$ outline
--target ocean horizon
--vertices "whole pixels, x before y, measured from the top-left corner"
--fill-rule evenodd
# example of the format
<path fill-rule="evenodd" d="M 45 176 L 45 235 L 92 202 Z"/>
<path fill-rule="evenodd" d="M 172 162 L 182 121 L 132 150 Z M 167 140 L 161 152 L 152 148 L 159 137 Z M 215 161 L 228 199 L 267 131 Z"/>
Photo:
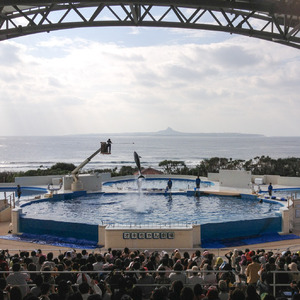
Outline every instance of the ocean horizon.
<path fill-rule="evenodd" d="M 215 157 L 220 157 L 247 160 L 264 155 L 275 159 L 291 157 L 300 157 L 300 137 L 269 137 L 261 135 L 235 134 L 217 134 L 210 135 L 204 134 L 171 134 L 113 134 L 107 135 L 99 134 L 52 136 L 4 136 L 0 137 L 0 171 L 24 171 L 32 169 L 47 168 L 58 162 L 72 163 L 78 165 L 100 148 L 100 142 L 105 142 L 108 138 L 112 138 L 112 155 L 96 155 L 83 170 L 122 168 L 122 166 L 135 166 L 133 151 L 139 154 L 142 167 L 149 167 L 158 168 L 159 162 L 166 160 L 184 161 L 188 167 L 194 167 L 204 159 Z"/>

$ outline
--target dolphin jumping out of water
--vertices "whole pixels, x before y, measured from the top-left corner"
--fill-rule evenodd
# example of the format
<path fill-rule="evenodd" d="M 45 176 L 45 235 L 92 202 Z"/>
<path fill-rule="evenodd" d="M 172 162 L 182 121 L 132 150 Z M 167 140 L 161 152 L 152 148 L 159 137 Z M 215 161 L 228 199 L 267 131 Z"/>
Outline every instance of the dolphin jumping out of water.
<path fill-rule="evenodd" d="M 138 179 L 141 178 L 146 178 L 142 175 L 141 171 L 140 158 L 139 160 L 140 156 L 135 152 L 134 153 L 134 159 L 138 169 L 139 173 Z"/>

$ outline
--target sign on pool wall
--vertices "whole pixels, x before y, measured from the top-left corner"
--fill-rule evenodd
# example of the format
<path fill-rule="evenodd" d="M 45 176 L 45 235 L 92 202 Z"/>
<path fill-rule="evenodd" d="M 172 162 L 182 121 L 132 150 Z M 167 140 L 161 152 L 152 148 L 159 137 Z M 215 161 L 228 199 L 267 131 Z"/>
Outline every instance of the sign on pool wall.
<path fill-rule="evenodd" d="M 174 239 L 175 237 L 175 233 L 173 232 L 168 232 L 162 231 L 164 232 L 123 232 L 123 239 L 127 240 L 130 239 L 149 239 L 147 240 L 156 239 L 154 240 L 161 239 Z"/>
<path fill-rule="evenodd" d="M 199 246 L 201 238 L 200 235 L 201 232 L 200 225 L 186 225 L 167 228 L 157 227 L 135 228 L 121 226 L 99 225 L 99 239 L 98 244 L 103 246 L 106 248 L 123 248 L 125 247 L 142 249 L 185 248 L 192 248 L 194 245 Z"/>

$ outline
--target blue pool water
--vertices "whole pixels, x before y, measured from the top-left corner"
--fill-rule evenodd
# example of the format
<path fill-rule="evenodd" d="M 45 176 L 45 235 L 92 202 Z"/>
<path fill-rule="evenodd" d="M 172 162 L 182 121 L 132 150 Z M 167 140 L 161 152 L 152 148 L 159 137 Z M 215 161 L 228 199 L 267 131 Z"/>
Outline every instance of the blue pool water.
<path fill-rule="evenodd" d="M 21 187 L 21 189 L 22 193 L 21 198 L 24 197 L 37 195 L 41 195 L 47 193 L 47 189 L 43 188 L 31 187 Z M 0 199 L 4 199 L 6 193 L 6 197 L 13 194 L 14 193 L 16 193 L 16 187 L 0 187 Z"/>
<path fill-rule="evenodd" d="M 272 195 L 271 199 L 280 199 L 283 201 L 287 201 L 287 200 L 292 198 L 296 199 L 299 198 L 300 194 L 300 189 L 298 188 L 280 188 L 276 189 L 273 189 Z M 269 191 L 262 191 L 260 195 L 264 198 L 270 198 L 268 192 Z"/>
<path fill-rule="evenodd" d="M 40 202 L 36 202 L 29 205 L 23 206 L 22 210 L 28 218 L 62 221 L 90 224 L 106 224 L 110 223 L 129 224 L 142 224 L 189 223 L 194 223 L 201 224 L 243 220 L 261 219 L 278 215 L 280 204 L 263 202 L 259 203 L 255 200 L 248 200 L 235 197 L 203 196 L 199 197 L 187 196 L 184 194 L 162 195 L 150 195 L 135 192 L 120 194 L 95 194 L 68 200 L 49 200 Z"/>
<path fill-rule="evenodd" d="M 105 186 L 109 186 L 119 190 L 136 190 L 138 189 L 137 180 L 133 179 L 134 180 L 125 180 L 113 181 L 106 182 L 102 185 Z M 145 178 L 142 182 L 142 188 L 145 189 L 165 189 L 167 185 L 168 178 L 164 179 L 160 178 L 154 179 Z M 184 190 L 191 189 L 195 187 L 195 180 L 189 179 L 175 179 L 171 178 L 173 184 L 172 189 L 175 190 Z M 201 187 L 205 188 L 206 187 L 212 186 L 215 184 L 213 182 L 207 181 L 202 181 L 201 183 Z"/>

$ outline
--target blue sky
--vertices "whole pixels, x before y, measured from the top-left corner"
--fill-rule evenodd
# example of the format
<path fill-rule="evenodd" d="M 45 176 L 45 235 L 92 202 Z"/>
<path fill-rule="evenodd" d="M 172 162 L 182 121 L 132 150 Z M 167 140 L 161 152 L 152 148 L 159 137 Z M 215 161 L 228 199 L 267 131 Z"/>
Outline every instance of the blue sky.
<path fill-rule="evenodd" d="M 263 134 L 269 136 L 299 136 L 300 54 L 299 50 L 252 38 L 208 31 L 159 28 L 103 28 L 65 30 L 34 35 L 0 42 L 0 74 L 1 102 L 0 136 L 9 135 L 54 135 L 100 133 L 144 132 L 163 130 L 168 127 L 184 132 L 234 132 Z"/>

